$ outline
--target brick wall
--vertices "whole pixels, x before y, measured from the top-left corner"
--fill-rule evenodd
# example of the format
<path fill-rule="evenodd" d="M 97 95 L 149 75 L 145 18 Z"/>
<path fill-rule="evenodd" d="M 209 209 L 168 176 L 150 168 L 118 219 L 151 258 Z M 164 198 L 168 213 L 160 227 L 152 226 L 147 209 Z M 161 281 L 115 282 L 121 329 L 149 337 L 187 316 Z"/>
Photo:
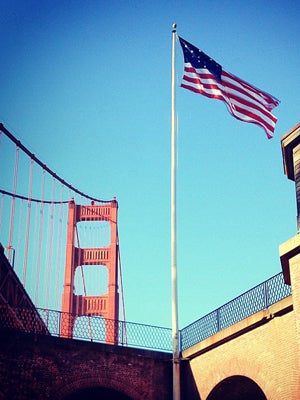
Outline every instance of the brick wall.
<path fill-rule="evenodd" d="M 101 387 L 113 389 L 124 396 L 119 398 L 130 400 L 172 400 L 172 373 L 171 354 L 60 338 L 27 334 L 14 331 L 2 330 L 0 334 L 0 400 L 45 400 L 49 399 L 62 400 L 71 400 L 69 396 L 84 388 Z M 256 314 L 228 328 L 184 351 L 182 366 L 182 400 L 206 400 L 215 387 L 227 378 L 234 376 L 243 376 L 249 378 L 259 386 L 268 400 L 299 400 L 299 369 L 298 365 L 299 351 L 296 329 L 296 316 L 292 306 L 295 294 Z"/>
<path fill-rule="evenodd" d="M 201 400 L 206 400 L 208 396 L 217 385 L 225 379 L 232 376 L 244 376 L 253 380 L 262 390 L 268 400 L 299 400 L 299 371 L 297 362 L 298 358 L 298 345 L 295 330 L 295 315 L 291 308 L 292 301 L 291 296 L 273 306 L 269 310 L 265 310 L 217 334 L 192 348 L 185 351 L 184 356 L 190 359 L 190 366 L 198 391 Z"/>
<path fill-rule="evenodd" d="M 289 262 L 289 268 L 290 278 L 292 286 L 293 298 L 293 304 L 295 315 L 297 315 L 296 322 L 296 333 L 298 345 L 298 351 L 300 355 L 300 254 L 298 254 L 290 259 Z"/>
<path fill-rule="evenodd" d="M 131 400 L 170 400 L 172 391 L 172 367 L 170 354 L 136 349 L 125 348 L 53 337 L 29 335 L 11 331 L 0 331 L 0 400 L 40 400 L 51 399 L 62 400 L 79 389 L 91 387 L 102 387 L 111 388 L 125 395 Z"/>

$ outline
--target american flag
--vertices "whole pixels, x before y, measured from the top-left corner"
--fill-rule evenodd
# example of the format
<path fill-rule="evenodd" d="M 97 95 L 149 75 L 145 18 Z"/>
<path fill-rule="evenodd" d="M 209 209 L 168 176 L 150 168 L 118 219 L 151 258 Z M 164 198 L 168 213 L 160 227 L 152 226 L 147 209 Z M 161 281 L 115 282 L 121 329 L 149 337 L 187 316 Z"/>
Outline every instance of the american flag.
<path fill-rule="evenodd" d="M 265 131 L 269 139 L 273 137 L 275 126 L 277 119 L 271 112 L 273 108 L 279 105 L 279 100 L 267 93 L 255 87 L 234 75 L 224 70 L 220 65 L 199 49 L 183 39 L 178 37 L 183 51 L 184 59 L 184 73 L 181 85 L 182 87 L 210 98 L 222 100 L 227 104 L 229 112 L 237 119 L 246 122 L 254 123 L 262 127 Z"/>

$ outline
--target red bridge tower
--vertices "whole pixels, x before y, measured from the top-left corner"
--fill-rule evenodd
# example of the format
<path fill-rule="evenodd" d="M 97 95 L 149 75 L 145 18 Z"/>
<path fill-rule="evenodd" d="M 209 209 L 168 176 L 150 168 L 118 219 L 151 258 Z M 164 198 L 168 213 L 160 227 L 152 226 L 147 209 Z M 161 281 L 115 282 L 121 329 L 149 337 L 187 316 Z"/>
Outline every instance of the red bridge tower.
<path fill-rule="evenodd" d="M 103 205 L 88 205 L 90 206 L 76 205 L 72 199 L 69 204 L 65 272 L 64 289 L 62 299 L 62 305 L 63 319 L 61 326 L 61 336 L 72 338 L 76 316 L 101 316 L 105 318 L 106 326 L 106 343 L 118 344 L 118 325 L 117 321 L 119 317 L 118 271 L 118 241 L 117 218 L 118 203 L 115 199 Z M 75 295 L 74 290 L 74 280 L 76 268 L 84 265 L 105 265 L 108 270 L 108 286 L 106 294 L 99 296 Z M 98 248 L 83 248 L 75 247 L 75 241 L 77 232 L 77 228 L 76 224 L 82 221 L 108 221 L 110 225 L 110 232 L 111 238 L 109 246 Z"/>

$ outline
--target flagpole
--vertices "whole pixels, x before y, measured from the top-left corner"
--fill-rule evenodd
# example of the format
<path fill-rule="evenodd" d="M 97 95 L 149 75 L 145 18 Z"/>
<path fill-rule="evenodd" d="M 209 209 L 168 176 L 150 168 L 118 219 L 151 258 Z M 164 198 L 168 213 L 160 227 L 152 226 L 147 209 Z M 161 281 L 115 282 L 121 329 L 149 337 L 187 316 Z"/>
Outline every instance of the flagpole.
<path fill-rule="evenodd" d="M 179 341 L 178 318 L 178 305 L 177 282 L 177 239 L 176 235 L 177 231 L 176 222 L 176 173 L 177 167 L 176 163 L 177 155 L 176 135 L 177 137 L 176 114 L 176 70 L 175 65 L 176 43 L 176 26 L 175 22 L 172 26 L 172 67 L 171 82 L 172 89 L 171 93 L 172 97 L 171 106 L 171 269 L 172 291 L 172 337 L 173 359 L 173 400 L 180 400 L 180 364 Z"/>

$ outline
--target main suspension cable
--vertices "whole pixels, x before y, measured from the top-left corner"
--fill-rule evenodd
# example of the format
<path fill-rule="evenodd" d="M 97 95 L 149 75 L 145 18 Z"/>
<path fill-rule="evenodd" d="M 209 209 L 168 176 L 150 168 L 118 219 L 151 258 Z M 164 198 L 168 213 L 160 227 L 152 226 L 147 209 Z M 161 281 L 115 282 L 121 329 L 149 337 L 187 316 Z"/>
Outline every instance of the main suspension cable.
<path fill-rule="evenodd" d="M 110 200 L 104 200 L 95 198 L 88 195 L 77 189 L 60 177 L 53 171 L 43 163 L 32 153 L 13 135 L 6 129 L 2 123 L 0 123 L 0 131 L 1 131 L 13 142 L 32 159 L 40 166 L 57 180 L 61 182 L 62 184 L 70 189 L 74 192 L 90 200 L 102 203 L 109 203 L 112 201 Z"/>
<path fill-rule="evenodd" d="M 70 202 L 70 200 L 66 200 L 62 201 L 63 200 L 58 201 L 50 200 L 39 199 L 31 198 L 27 196 L 18 195 L 18 194 L 1 189 L 0 188 L 0 193 L 4 195 L 11 196 L 9 197 L 17 198 L 22 200 L 26 200 L 32 202 L 47 204 L 65 204 Z"/>
<path fill-rule="evenodd" d="M 125 311 L 124 292 L 123 284 L 122 269 L 121 262 L 120 247 L 118 231 L 117 232 L 117 236 L 118 254 L 118 262 L 119 268 L 120 282 L 121 296 L 122 310 L 124 322 L 123 326 L 124 334 L 124 343 L 127 344 L 127 335 L 126 318 Z"/>

